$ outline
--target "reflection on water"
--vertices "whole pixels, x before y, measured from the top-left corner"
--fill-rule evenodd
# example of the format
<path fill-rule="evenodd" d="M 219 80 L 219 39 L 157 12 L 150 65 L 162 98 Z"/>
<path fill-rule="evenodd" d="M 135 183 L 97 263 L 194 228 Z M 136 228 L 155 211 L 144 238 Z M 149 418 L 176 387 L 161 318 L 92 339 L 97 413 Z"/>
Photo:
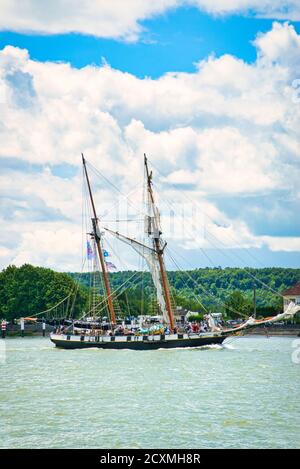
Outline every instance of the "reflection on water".
<path fill-rule="evenodd" d="M 0 401 L 1 418 L 0 435 L 0 446 L 4 447 L 131 448 L 183 448 L 278 447 L 282 448 L 299 447 L 300 421 L 299 383 L 300 367 L 291 360 L 293 338 L 281 337 L 249 337 L 233 340 L 223 346 L 212 346 L 199 349 L 188 349 L 145 351 L 87 349 L 83 350 L 58 350 L 45 338 L 6 338 L 6 363 L 0 365 L 1 378 Z"/>

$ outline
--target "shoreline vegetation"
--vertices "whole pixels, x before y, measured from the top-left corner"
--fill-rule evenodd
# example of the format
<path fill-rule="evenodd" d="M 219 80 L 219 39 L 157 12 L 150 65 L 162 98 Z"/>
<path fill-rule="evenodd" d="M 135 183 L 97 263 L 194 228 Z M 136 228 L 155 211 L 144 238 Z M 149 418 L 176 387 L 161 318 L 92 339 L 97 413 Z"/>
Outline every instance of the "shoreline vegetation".
<path fill-rule="evenodd" d="M 239 311 L 245 316 L 253 314 L 253 288 L 256 287 L 256 305 L 257 317 L 265 317 L 275 315 L 282 310 L 282 298 L 274 292 L 280 292 L 294 284 L 300 279 L 300 269 L 284 268 L 276 268 L 255 269 L 245 268 L 202 268 L 186 271 L 169 271 L 168 275 L 172 293 L 176 305 L 193 312 L 195 317 L 200 317 L 208 311 L 213 312 L 221 312 L 226 319 L 238 319 L 232 314 L 232 309 Z M 82 311 L 88 311 L 92 288 L 89 273 L 67 273 L 57 272 L 51 269 L 25 264 L 21 267 L 9 266 L 0 273 L 0 318 L 9 321 L 22 317 L 33 316 L 52 307 L 66 297 L 72 291 L 78 290 L 73 307 L 73 317 L 77 318 L 82 315 Z M 157 314 L 155 303 L 155 294 L 150 273 L 137 273 L 130 282 L 128 288 L 118 296 L 118 304 L 123 316 L 136 316 L 140 314 Z M 134 271 L 122 271 L 110 274 L 112 289 L 117 289 L 132 277 Z M 102 293 L 98 287 L 97 300 L 101 301 Z"/>

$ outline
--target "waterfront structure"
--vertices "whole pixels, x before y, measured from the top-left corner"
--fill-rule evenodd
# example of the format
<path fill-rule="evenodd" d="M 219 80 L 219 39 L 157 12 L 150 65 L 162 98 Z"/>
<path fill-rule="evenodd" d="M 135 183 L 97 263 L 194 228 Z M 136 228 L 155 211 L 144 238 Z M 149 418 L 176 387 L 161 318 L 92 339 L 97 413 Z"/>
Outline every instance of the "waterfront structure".
<path fill-rule="evenodd" d="M 287 289 L 282 292 L 283 300 L 283 308 L 284 312 L 286 311 L 289 306 L 291 302 L 299 306 L 300 304 L 300 282 L 299 282 Z"/>

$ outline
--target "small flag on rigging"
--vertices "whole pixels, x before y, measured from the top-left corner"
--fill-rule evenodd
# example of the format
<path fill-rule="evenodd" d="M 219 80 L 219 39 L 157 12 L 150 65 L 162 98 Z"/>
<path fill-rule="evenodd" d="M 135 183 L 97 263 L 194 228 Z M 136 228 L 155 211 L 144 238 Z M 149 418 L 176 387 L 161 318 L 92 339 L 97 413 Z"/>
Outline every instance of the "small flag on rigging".
<path fill-rule="evenodd" d="M 104 257 L 109 257 L 110 255 L 108 251 L 104 249 L 103 252 Z"/>
<path fill-rule="evenodd" d="M 92 247 L 89 241 L 87 241 L 87 258 L 89 259 L 93 259 L 94 255 Z"/>
<path fill-rule="evenodd" d="M 112 270 L 117 270 L 117 267 L 111 262 L 109 262 L 105 261 L 107 268 L 109 271 Z"/>

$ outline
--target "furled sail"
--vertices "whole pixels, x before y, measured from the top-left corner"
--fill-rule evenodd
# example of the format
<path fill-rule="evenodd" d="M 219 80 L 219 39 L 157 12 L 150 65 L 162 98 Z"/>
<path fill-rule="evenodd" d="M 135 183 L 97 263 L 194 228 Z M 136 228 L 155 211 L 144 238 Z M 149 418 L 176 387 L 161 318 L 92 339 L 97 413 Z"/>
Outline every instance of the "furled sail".
<path fill-rule="evenodd" d="M 147 261 L 151 271 L 153 280 L 156 287 L 158 301 L 161 307 L 165 321 L 169 323 L 172 331 L 175 325 L 173 310 L 171 304 L 170 291 L 164 263 L 163 254 L 166 245 L 161 238 L 162 230 L 161 231 L 160 214 L 158 208 L 155 204 L 152 187 L 152 172 L 149 173 L 146 155 L 144 155 L 145 171 L 147 186 L 147 200 L 146 207 L 147 213 L 145 217 L 145 232 L 150 240 L 153 247 L 151 257 Z"/>
<path fill-rule="evenodd" d="M 263 319 L 256 319 L 251 316 L 248 319 L 248 320 L 243 323 L 239 326 L 234 328 L 235 331 L 240 331 L 244 329 L 248 329 L 253 328 L 260 326 L 276 323 L 276 322 L 284 320 L 289 320 L 293 318 L 300 310 L 300 305 L 296 305 L 294 302 L 290 302 L 289 306 L 288 307 L 285 312 L 277 314 L 276 316 Z"/>
<path fill-rule="evenodd" d="M 165 302 L 160 276 L 160 272 L 158 263 L 157 259 L 157 255 L 154 249 L 126 236 L 112 230 L 105 228 L 105 230 L 123 242 L 131 246 L 140 256 L 144 258 L 146 262 L 151 273 L 153 282 L 156 290 L 157 300 L 163 315 L 164 322 L 169 323 L 168 315 Z"/>
<path fill-rule="evenodd" d="M 277 316 L 270 318 L 269 321 L 270 323 L 279 321 L 292 319 L 300 310 L 300 305 L 295 304 L 293 301 L 291 301 L 288 306 L 285 312 L 282 313 L 277 315 Z"/>
<path fill-rule="evenodd" d="M 162 287 L 160 277 L 160 273 L 158 263 L 156 258 L 156 254 L 153 250 L 149 251 L 143 249 L 139 250 L 140 248 L 133 246 L 136 251 L 146 260 L 148 266 L 151 273 L 153 282 L 156 289 L 157 300 L 163 315 L 164 322 L 168 323 L 169 321 Z"/>

